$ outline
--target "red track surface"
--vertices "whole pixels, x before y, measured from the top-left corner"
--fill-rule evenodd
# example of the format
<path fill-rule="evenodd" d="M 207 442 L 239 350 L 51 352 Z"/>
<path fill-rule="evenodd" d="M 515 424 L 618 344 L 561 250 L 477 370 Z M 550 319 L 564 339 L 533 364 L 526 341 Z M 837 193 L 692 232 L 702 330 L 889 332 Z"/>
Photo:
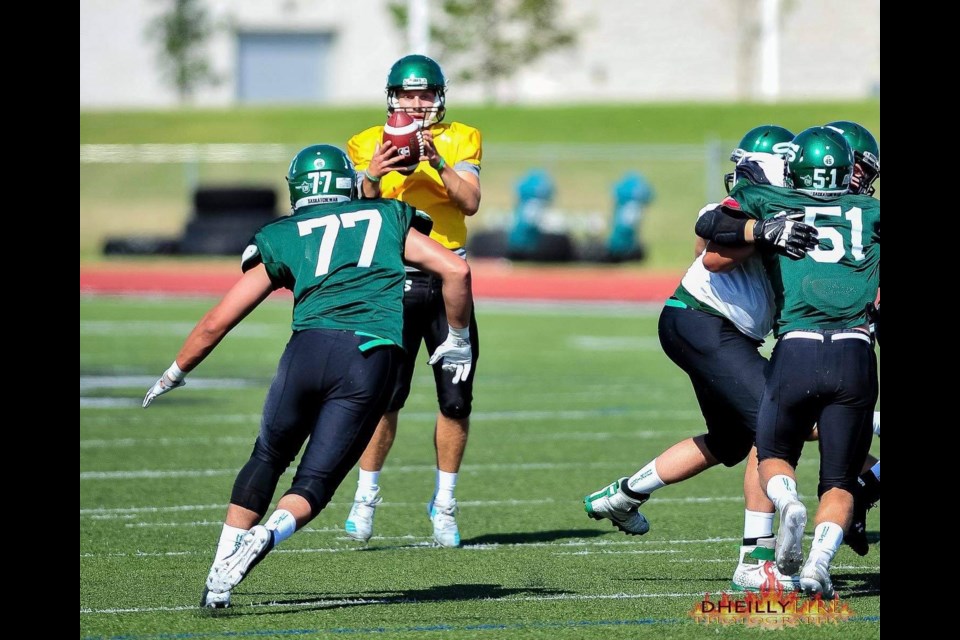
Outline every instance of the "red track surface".
<path fill-rule="evenodd" d="M 479 299 L 497 299 L 626 302 L 661 302 L 672 294 L 682 275 L 678 273 L 651 273 L 615 267 L 544 267 L 520 266 L 500 261 L 472 260 L 474 294 Z M 162 264 L 108 263 L 80 267 L 80 294 L 222 295 L 241 275 L 238 267 L 222 264 L 175 263 Z"/>

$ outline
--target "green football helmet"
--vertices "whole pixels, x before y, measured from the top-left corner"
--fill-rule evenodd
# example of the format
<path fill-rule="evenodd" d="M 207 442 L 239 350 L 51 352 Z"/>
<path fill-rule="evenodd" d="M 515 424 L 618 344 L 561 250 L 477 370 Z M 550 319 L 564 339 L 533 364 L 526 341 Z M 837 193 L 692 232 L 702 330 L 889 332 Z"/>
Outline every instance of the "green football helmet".
<path fill-rule="evenodd" d="M 764 153 L 786 155 L 788 147 L 786 143 L 790 143 L 796 135 L 783 127 L 775 125 L 761 125 L 750 130 L 744 135 L 736 149 L 731 153 L 730 160 L 736 163 L 746 153 Z"/>
<path fill-rule="evenodd" d="M 825 127 L 814 127 L 804 130 L 793 139 L 787 158 L 787 184 L 797 190 L 811 195 L 830 197 L 848 193 L 855 163 L 852 149 L 843 135 L 833 128 Z"/>
<path fill-rule="evenodd" d="M 879 147 L 875 138 L 866 128 L 852 121 L 833 121 L 825 126 L 838 130 L 849 143 L 853 151 L 856 164 L 855 172 L 851 182 L 851 191 L 862 194 L 871 195 L 876 191 L 872 184 L 880 175 Z"/>
<path fill-rule="evenodd" d="M 764 153 L 785 156 L 789 149 L 789 143 L 794 139 L 794 134 L 783 127 L 769 124 L 755 127 L 744 135 L 736 149 L 731 153 L 730 160 L 737 164 L 747 153 Z M 737 177 L 733 171 L 724 175 L 725 186 L 728 194 Z"/>
<path fill-rule="evenodd" d="M 296 213 L 300 208 L 329 203 L 355 200 L 357 179 L 353 164 L 345 152 L 336 146 L 324 144 L 310 145 L 298 152 L 291 162 L 286 176 L 292 209 Z"/>
<path fill-rule="evenodd" d="M 400 108 L 397 92 L 404 90 L 431 90 L 435 92 L 436 98 L 432 108 L 428 109 L 429 117 L 425 124 L 430 125 L 442 121 L 445 115 L 445 101 L 446 79 L 439 64 L 431 58 L 424 55 L 415 54 L 405 56 L 396 61 L 389 70 L 386 83 L 387 103 L 388 114 Z"/>

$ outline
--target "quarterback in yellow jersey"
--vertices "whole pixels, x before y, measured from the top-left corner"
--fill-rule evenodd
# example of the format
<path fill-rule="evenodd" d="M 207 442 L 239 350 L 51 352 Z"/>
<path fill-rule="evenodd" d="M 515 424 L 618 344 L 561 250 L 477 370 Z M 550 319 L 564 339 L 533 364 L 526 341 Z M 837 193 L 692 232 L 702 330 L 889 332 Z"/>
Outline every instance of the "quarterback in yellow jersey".
<path fill-rule="evenodd" d="M 465 218 L 478 212 L 481 196 L 479 175 L 482 156 L 481 134 L 477 129 L 457 122 L 444 123 L 446 79 L 438 63 L 424 55 L 408 55 L 398 60 L 389 70 L 386 86 L 388 114 L 401 109 L 419 122 L 425 145 L 421 163 L 405 168 L 404 159 L 390 142 L 382 142 L 383 126 L 371 127 L 352 137 L 347 144 L 348 153 L 361 177 L 360 191 L 363 198 L 390 198 L 404 201 L 429 214 L 434 223 L 431 238 L 464 258 L 467 233 Z M 381 502 L 379 476 L 395 437 L 399 411 L 407 399 L 421 341 L 431 353 L 447 338 L 448 330 L 440 280 L 408 266 L 404 298 L 403 342 L 406 353 L 399 367 L 394 393 L 371 441 L 361 457 L 357 492 L 344 528 L 351 538 L 365 542 L 371 538 L 375 508 Z M 448 370 L 437 364 L 434 373 L 439 409 L 435 425 L 437 467 L 435 488 L 427 509 L 436 543 L 445 547 L 460 547 L 460 535 L 456 518 L 458 509 L 454 491 L 467 440 L 472 402 L 473 377 L 470 370 Z M 471 315 L 469 326 L 462 338 L 472 344 L 474 372 L 479 356 L 479 341 L 475 316 Z"/>
<path fill-rule="evenodd" d="M 464 211 L 451 197 L 441 175 L 432 165 L 440 161 L 418 163 L 412 173 L 405 175 L 393 169 L 379 177 L 379 197 L 404 201 L 429 214 L 434 223 L 431 237 L 449 249 L 459 249 L 465 247 L 467 234 L 465 216 L 474 214 L 476 209 Z M 468 176 L 478 178 L 482 153 L 481 134 L 477 129 L 458 122 L 446 123 L 438 122 L 424 128 L 425 137 L 430 139 L 438 157 L 456 173 L 464 170 Z M 380 147 L 384 127 L 380 125 L 368 129 L 354 136 L 348 143 L 348 153 L 355 162 L 358 171 L 365 172 L 370 170 L 372 160 Z M 377 169 L 383 171 L 387 162 L 381 162 Z M 479 197 L 479 179 L 474 186 Z M 370 178 L 364 173 L 364 182 L 371 183 Z M 463 179 L 460 175 L 448 180 Z"/>

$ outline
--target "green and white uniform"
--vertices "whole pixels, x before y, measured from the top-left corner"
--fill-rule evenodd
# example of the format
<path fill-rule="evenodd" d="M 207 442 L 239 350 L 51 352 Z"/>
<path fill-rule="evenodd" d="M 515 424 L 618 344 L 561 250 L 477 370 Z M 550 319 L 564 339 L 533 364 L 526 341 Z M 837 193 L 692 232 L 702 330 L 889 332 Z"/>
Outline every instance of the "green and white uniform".
<path fill-rule="evenodd" d="M 417 213 L 412 206 L 395 200 L 365 200 L 320 205 L 300 209 L 296 214 L 268 223 L 257 232 L 243 257 L 244 271 L 263 261 L 272 282 L 294 293 L 292 329 L 338 329 L 358 331 L 398 346 L 402 345 L 402 302 L 405 271 L 402 259 L 407 233 Z"/>
<path fill-rule="evenodd" d="M 775 332 L 778 336 L 793 330 L 838 329 L 857 327 L 865 324 L 864 306 L 876 299 L 880 281 L 880 202 L 868 196 L 847 194 L 831 197 L 821 197 L 773 186 L 739 184 L 731 193 L 743 214 L 758 219 L 769 218 L 784 210 L 801 210 L 805 212 L 804 222 L 819 229 L 820 246 L 801 260 L 793 260 L 784 256 L 773 256 L 766 262 L 777 305 Z"/>

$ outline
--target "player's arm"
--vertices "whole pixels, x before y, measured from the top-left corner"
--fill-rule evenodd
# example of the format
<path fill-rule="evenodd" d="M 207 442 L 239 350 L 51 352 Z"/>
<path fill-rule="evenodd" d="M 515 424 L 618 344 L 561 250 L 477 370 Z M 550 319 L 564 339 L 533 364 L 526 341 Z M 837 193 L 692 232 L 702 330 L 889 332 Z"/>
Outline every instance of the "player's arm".
<path fill-rule="evenodd" d="M 480 179 L 478 174 L 467 170 L 458 171 L 446 162 L 438 153 L 433 143 L 433 134 L 428 130 L 423 130 L 425 158 L 431 167 L 435 169 L 444 185 L 450 199 L 465 216 L 473 216 L 479 209 L 481 197 Z"/>
<path fill-rule="evenodd" d="M 727 214 L 726 210 L 730 210 L 727 201 L 737 202 L 728 197 L 723 204 L 706 212 L 698 219 L 695 229 L 697 235 L 717 244 L 735 247 L 755 245 L 762 250 L 774 252 L 795 259 L 800 259 L 818 246 L 818 233 L 815 227 L 803 223 L 804 212 L 799 210 L 781 211 L 770 217 L 760 220 L 735 218 Z"/>
<path fill-rule="evenodd" d="M 723 246 L 712 242 L 707 242 L 703 259 L 704 266 L 709 272 L 720 273 L 727 272 L 732 270 L 754 253 L 754 245 L 738 247 Z"/>
<path fill-rule="evenodd" d="M 405 261 L 442 278 L 442 290 L 448 326 L 448 335 L 429 357 L 428 364 L 433 365 L 440 363 L 442 370 L 452 374 L 452 384 L 464 383 L 469 377 L 472 369 L 473 355 L 470 333 L 470 321 L 472 310 L 471 271 L 465 260 L 414 229 L 409 229 L 405 245 Z"/>
<path fill-rule="evenodd" d="M 228 332 L 242 320 L 276 288 L 267 273 L 265 266 L 261 263 L 246 272 L 215 306 L 210 309 L 196 325 L 186 339 L 174 362 L 148 392 L 144 399 L 143 405 L 144 409 L 158 396 L 184 384 L 184 376 L 198 366 L 215 348 Z"/>
<path fill-rule="evenodd" d="M 472 310 L 471 272 L 468 263 L 454 252 L 449 250 L 420 232 L 411 228 L 408 233 L 405 244 L 404 260 L 414 266 L 440 277 L 442 281 L 442 293 L 446 309 L 448 323 L 451 327 L 464 328 L 468 326 Z"/>

